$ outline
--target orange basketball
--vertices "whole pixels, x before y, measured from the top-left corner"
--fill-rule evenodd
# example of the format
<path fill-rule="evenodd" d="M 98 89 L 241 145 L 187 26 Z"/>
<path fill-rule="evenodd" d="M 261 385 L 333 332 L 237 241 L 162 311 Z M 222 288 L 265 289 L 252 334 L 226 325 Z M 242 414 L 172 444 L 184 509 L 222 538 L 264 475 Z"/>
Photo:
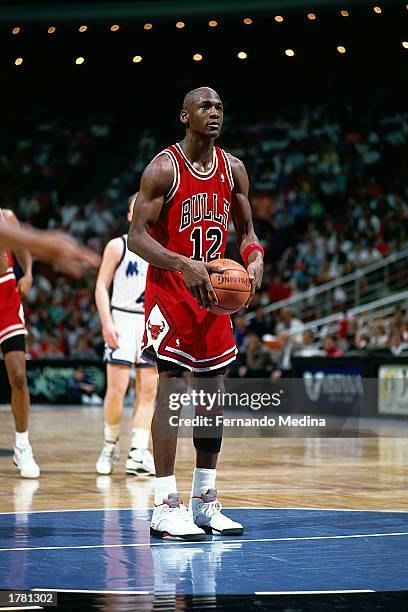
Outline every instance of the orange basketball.
<path fill-rule="evenodd" d="M 235 261 L 228 259 L 220 259 L 211 263 L 227 269 L 222 273 L 211 273 L 210 278 L 211 282 L 218 300 L 218 305 L 212 304 L 208 310 L 214 314 L 225 315 L 233 313 L 241 309 L 247 301 L 251 291 L 251 282 L 248 274 L 245 268 Z"/>

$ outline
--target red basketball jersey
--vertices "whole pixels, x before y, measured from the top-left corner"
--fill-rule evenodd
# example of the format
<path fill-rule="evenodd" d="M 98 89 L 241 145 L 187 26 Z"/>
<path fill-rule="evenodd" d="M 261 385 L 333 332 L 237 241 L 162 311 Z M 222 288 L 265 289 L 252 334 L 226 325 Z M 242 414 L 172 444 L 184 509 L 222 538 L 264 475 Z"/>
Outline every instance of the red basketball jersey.
<path fill-rule="evenodd" d="M 163 152 L 168 155 L 173 165 L 174 175 L 172 187 L 166 196 L 161 214 L 151 233 L 157 241 L 170 250 L 195 259 L 208 262 L 224 256 L 230 213 L 233 179 L 229 160 L 225 152 L 218 147 L 214 147 L 212 164 L 207 172 L 199 172 L 188 160 L 179 144 L 174 144 Z"/>
<path fill-rule="evenodd" d="M 0 249 L 0 257 L 8 258 L 4 271 L 0 276 L 0 345 L 5 341 L 17 335 L 26 335 L 27 333 L 25 326 L 24 315 L 13 269 L 14 258 L 11 251 L 5 251 Z M 3 213 L 0 208 L 0 223 L 6 223 Z"/>
<path fill-rule="evenodd" d="M 198 171 L 187 158 L 178 143 L 164 150 L 160 155 L 168 155 L 173 167 L 173 182 L 167 194 L 158 220 L 151 231 L 151 236 L 169 250 L 200 261 L 209 262 L 224 257 L 232 202 L 233 178 L 228 155 L 218 147 L 214 147 L 211 167 L 205 172 Z M 144 344 L 146 360 L 152 353 L 152 348 L 159 357 L 184 365 L 194 371 L 205 371 L 221 367 L 235 358 L 236 350 L 229 316 L 218 316 L 200 308 L 185 286 L 183 274 L 149 265 L 145 296 L 145 310 L 146 322 Z"/>

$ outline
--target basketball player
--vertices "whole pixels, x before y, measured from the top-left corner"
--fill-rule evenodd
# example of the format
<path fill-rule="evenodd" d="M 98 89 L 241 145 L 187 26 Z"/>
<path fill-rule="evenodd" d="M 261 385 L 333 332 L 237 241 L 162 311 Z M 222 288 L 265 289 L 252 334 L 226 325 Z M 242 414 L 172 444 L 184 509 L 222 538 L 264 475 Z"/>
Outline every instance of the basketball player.
<path fill-rule="evenodd" d="M 154 465 L 153 458 L 148 448 L 153 408 L 157 390 L 157 368 L 148 363 L 141 358 L 141 347 L 144 329 L 144 296 L 148 263 L 127 249 L 127 234 L 109 241 L 104 252 L 101 267 L 97 279 L 95 296 L 102 327 L 102 332 L 105 343 L 105 360 L 107 364 L 107 389 L 104 402 L 104 445 L 96 465 L 96 471 L 100 474 L 110 474 L 119 458 L 119 434 L 123 411 L 123 401 L 128 387 L 131 367 L 136 366 L 136 401 L 133 412 L 133 433 L 131 445 L 125 467 L 126 474 L 154 475 Z M 129 199 L 127 219 L 131 221 L 137 193 Z M 111 303 L 109 301 L 109 289 L 113 279 L 113 289 Z"/>
<path fill-rule="evenodd" d="M 24 274 L 17 283 L 13 268 L 13 256 L 11 251 L 0 250 L 0 347 L 3 354 L 8 377 L 11 388 L 11 405 L 15 423 L 15 439 L 13 461 L 23 478 L 39 478 L 40 470 L 34 459 L 28 435 L 28 424 L 30 404 L 30 399 L 26 375 L 25 352 L 25 339 L 26 331 L 21 297 L 26 298 L 30 291 L 32 284 L 32 260 L 29 251 L 25 248 L 19 248 L 15 250 L 16 258 Z M 8 227 L 19 224 L 12 210 L 0 209 L 0 224 Z"/>
<path fill-rule="evenodd" d="M 89 268 L 96 269 L 100 266 L 100 259 L 99 255 L 86 247 L 78 244 L 68 235 L 62 232 L 53 230 L 39 230 L 29 226 L 23 227 L 16 225 L 7 225 L 0 221 L 0 249 L 4 250 L 9 249 L 15 250 L 23 248 L 27 249 L 34 255 L 43 261 L 51 263 L 58 267 L 61 271 L 73 277 L 78 278 L 82 276 Z"/>
<path fill-rule="evenodd" d="M 191 540 L 202 540 L 206 534 L 238 535 L 243 533 L 243 526 L 222 514 L 215 487 L 216 468 L 222 437 L 218 430 L 213 437 L 204 437 L 197 428 L 193 433 L 196 458 L 189 511 L 184 506 L 177 491 L 174 469 L 177 438 L 169 421 L 168 390 L 182 392 L 186 389 L 185 374 L 189 370 L 197 377 L 210 377 L 215 390 L 222 389 L 226 366 L 235 359 L 236 350 L 229 316 L 216 316 L 206 309 L 217 300 L 208 275 L 216 269 L 212 262 L 224 256 L 230 214 L 236 230 L 239 249 L 251 279 L 252 289 L 248 305 L 256 288 L 260 286 L 263 272 L 263 251 L 254 232 L 251 209 L 248 199 L 248 177 L 243 163 L 214 145 L 223 124 L 223 105 L 219 96 L 212 88 L 202 87 L 188 93 L 185 97 L 180 118 L 186 129 L 185 139 L 161 152 L 145 169 L 128 239 L 128 247 L 150 263 L 145 294 L 145 333 L 142 354 L 157 360 L 159 375 L 158 401 L 152 424 L 153 451 L 156 469 L 155 502 L 151 523 L 151 534 L 162 538 L 169 537 Z"/>

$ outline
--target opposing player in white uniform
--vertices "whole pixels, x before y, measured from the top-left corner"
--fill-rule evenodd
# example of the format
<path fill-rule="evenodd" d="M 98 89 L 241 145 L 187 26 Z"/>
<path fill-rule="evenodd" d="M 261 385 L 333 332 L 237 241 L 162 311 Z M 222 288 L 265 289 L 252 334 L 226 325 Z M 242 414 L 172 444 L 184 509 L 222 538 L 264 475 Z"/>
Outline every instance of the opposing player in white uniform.
<path fill-rule="evenodd" d="M 102 326 L 102 332 L 105 343 L 105 360 L 107 364 L 107 389 L 104 402 L 104 444 L 96 465 L 96 471 L 100 474 L 110 474 L 119 458 L 119 434 L 123 412 L 123 401 L 128 387 L 130 376 L 130 369 L 134 364 L 136 368 L 136 399 L 132 419 L 132 441 L 125 467 L 126 474 L 154 474 L 154 460 L 148 448 L 150 436 L 150 431 L 158 380 L 157 368 L 146 363 L 141 357 L 141 346 L 144 329 L 144 295 L 148 263 L 127 249 L 127 234 L 109 241 L 105 248 L 96 284 L 95 298 Z M 133 209 L 137 196 L 137 192 L 129 200 L 129 207 L 127 217 L 130 223 L 133 215 Z M 113 285 L 111 301 L 109 297 L 109 290 L 113 280 Z"/>

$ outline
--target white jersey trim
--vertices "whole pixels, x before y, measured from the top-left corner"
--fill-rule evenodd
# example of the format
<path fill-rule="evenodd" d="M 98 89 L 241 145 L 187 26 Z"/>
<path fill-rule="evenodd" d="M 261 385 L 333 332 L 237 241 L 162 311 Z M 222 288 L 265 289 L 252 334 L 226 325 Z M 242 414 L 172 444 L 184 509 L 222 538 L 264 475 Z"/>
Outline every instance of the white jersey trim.
<path fill-rule="evenodd" d="M 236 359 L 235 355 L 228 359 L 218 364 L 212 366 L 206 367 L 195 367 L 178 360 L 176 358 L 172 358 L 164 355 L 159 352 L 158 351 L 157 355 L 160 359 L 171 362 L 175 363 L 193 372 L 203 372 L 215 370 L 224 367 L 232 362 Z"/>
<path fill-rule="evenodd" d="M 222 149 L 221 148 L 221 152 L 224 160 L 227 175 L 232 191 L 234 187 L 234 182 L 232 172 L 230 160 L 227 153 Z"/>
<path fill-rule="evenodd" d="M 172 163 L 173 167 L 174 174 L 172 186 L 166 195 L 164 199 L 164 203 L 169 202 L 173 198 L 177 191 L 179 187 L 180 183 L 180 171 L 178 161 L 176 157 L 172 151 L 167 148 L 163 153 L 168 155 Z"/>
<path fill-rule="evenodd" d="M 212 178 L 215 174 L 217 170 L 218 166 L 218 156 L 214 147 L 213 151 L 213 155 L 212 164 L 209 170 L 205 172 L 202 172 L 196 169 L 191 163 L 186 156 L 182 148 L 179 143 L 176 143 L 176 147 L 180 154 L 182 156 L 186 163 L 187 168 L 194 177 L 203 180 L 208 180 Z"/>
<path fill-rule="evenodd" d="M 4 283 L 10 280 L 15 280 L 16 277 L 15 277 L 14 273 L 6 273 L 5 275 L 0 277 L 0 284 Z"/>
<path fill-rule="evenodd" d="M 229 349 L 223 353 L 219 355 L 210 358 L 202 359 L 196 359 L 192 356 L 180 350 L 168 346 L 167 345 L 166 350 L 173 353 L 178 354 L 187 358 L 193 362 L 199 364 L 197 363 L 202 363 L 206 362 L 213 361 L 220 358 L 225 356 L 233 351 L 235 351 L 235 355 L 238 352 L 236 346 L 234 346 Z"/>
<path fill-rule="evenodd" d="M 168 203 L 174 196 L 178 189 L 180 184 L 180 171 L 178 161 L 176 157 L 173 152 L 169 149 L 164 149 L 153 158 L 152 162 L 162 155 L 167 155 L 172 163 L 173 169 L 173 179 L 172 184 L 170 188 L 164 197 L 164 203 Z"/>

